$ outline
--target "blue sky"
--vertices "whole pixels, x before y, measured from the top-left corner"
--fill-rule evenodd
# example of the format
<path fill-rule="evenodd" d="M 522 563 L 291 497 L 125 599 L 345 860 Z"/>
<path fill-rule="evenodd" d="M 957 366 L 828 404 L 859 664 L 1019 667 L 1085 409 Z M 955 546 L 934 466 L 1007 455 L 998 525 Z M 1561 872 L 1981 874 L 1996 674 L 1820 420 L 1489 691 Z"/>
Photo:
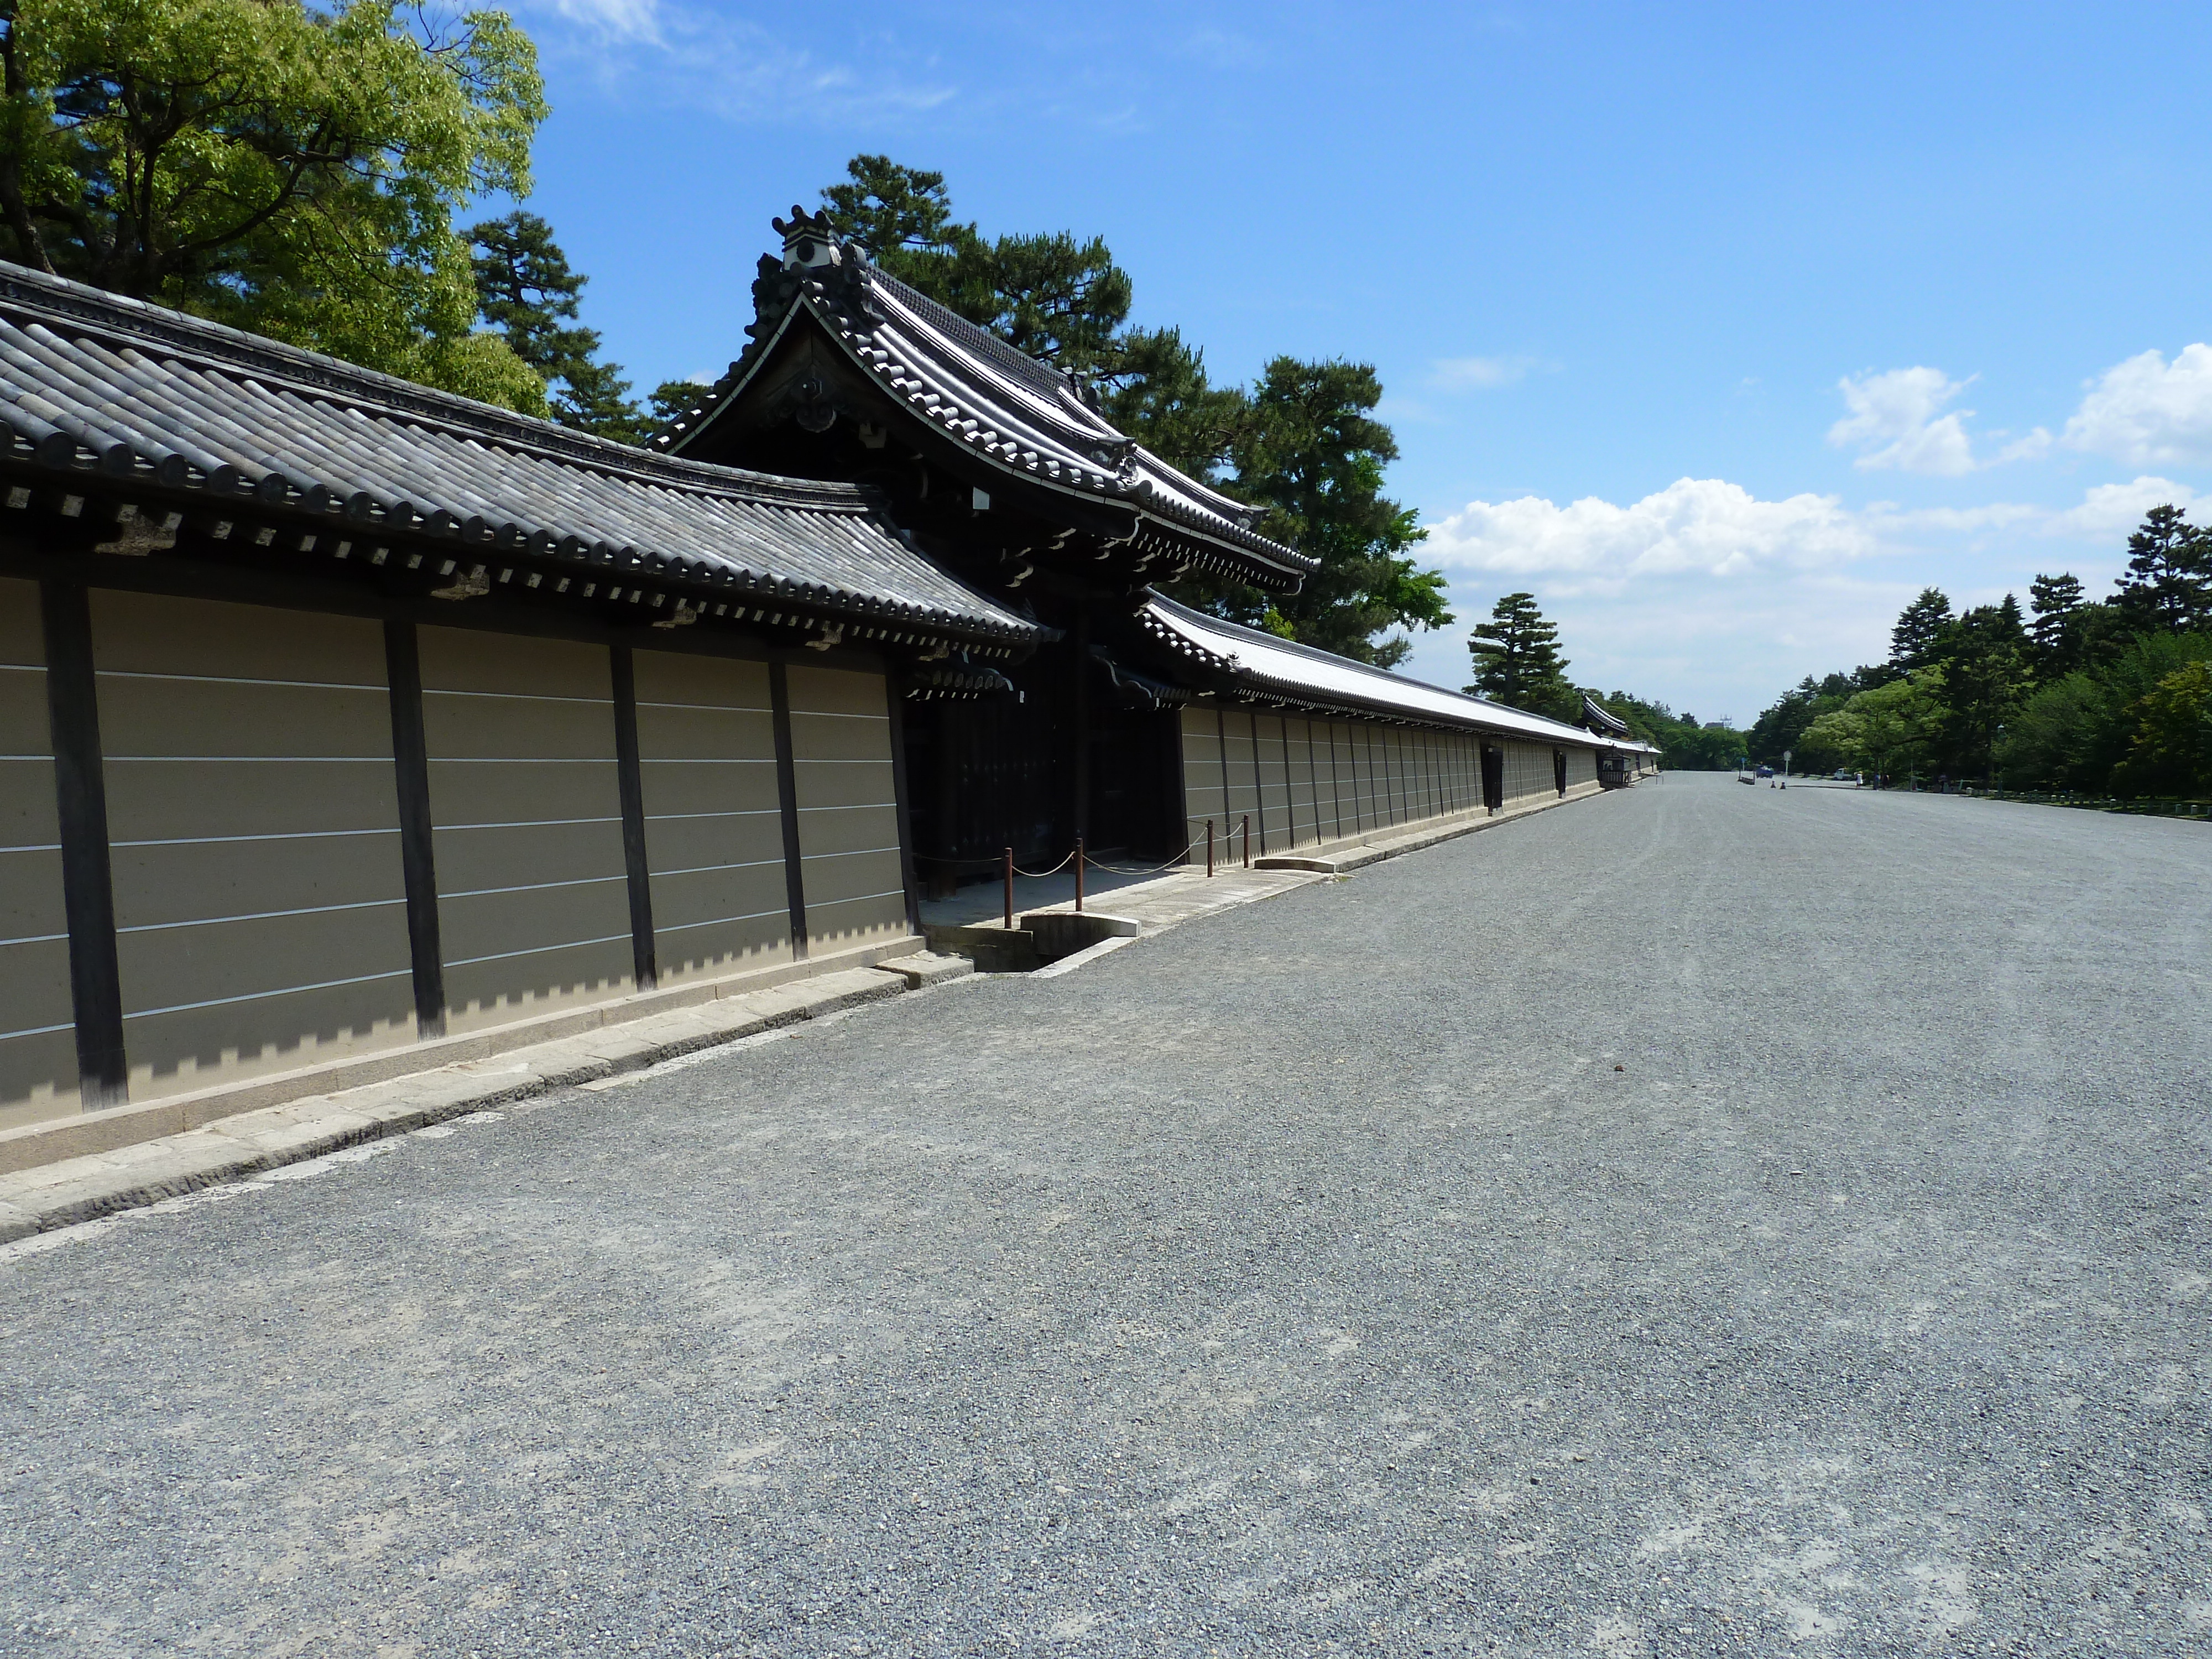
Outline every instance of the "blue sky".
<path fill-rule="evenodd" d="M 1409 671 L 1450 685 L 1467 678 L 1466 626 L 1504 591 L 1530 587 L 1558 622 L 1576 678 L 1743 721 L 1800 676 L 1879 658 L 1896 611 L 1924 584 L 1978 602 L 2062 568 L 2107 583 L 2145 507 L 2212 493 L 2210 103 L 2200 94 L 2212 15 L 2204 6 L 1484 6 L 858 4 L 765 7 L 696 0 L 518 0 L 544 56 L 556 109 L 538 143 L 537 210 L 592 280 L 584 314 L 640 384 L 718 371 L 738 351 L 770 215 L 817 195 L 863 149 L 947 173 L 957 210 L 986 229 L 1102 233 L 1135 280 L 1139 321 L 1180 325 L 1219 379 L 1247 379 L 1278 351 L 1374 362 L 1403 452 L 1389 482 L 1432 529 L 1427 556 L 1450 574 L 1458 624 L 1419 638 Z"/>

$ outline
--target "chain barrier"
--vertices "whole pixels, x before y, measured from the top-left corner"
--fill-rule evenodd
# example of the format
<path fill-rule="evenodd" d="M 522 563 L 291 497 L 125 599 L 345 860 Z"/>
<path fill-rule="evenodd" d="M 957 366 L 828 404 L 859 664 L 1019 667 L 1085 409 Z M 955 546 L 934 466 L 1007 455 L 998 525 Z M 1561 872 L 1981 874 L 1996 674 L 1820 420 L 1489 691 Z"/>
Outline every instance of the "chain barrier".
<path fill-rule="evenodd" d="M 1108 864 L 1085 854 L 1085 862 L 1090 867 L 1111 873 L 1134 874 L 1158 873 L 1183 865 L 1188 856 L 1198 843 L 1194 838 L 1162 865 L 1152 866 L 1127 867 Z"/>

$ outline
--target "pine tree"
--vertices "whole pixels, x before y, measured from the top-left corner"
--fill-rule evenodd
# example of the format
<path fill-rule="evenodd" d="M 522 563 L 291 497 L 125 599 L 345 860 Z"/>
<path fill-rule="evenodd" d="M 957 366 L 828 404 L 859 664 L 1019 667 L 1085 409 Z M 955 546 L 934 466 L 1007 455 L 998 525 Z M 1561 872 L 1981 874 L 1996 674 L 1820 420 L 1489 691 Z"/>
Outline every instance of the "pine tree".
<path fill-rule="evenodd" d="M 1474 682 L 1465 690 L 1511 707 L 1570 720 L 1578 711 L 1578 700 L 1565 673 L 1569 664 L 1559 654 L 1557 627 L 1544 618 L 1532 592 L 1509 593 L 1498 601 L 1489 620 L 1476 628 L 1468 641 L 1474 664 Z"/>
<path fill-rule="evenodd" d="M 1973 607 L 1945 628 L 1933 656 L 1942 680 L 1940 764 L 1958 774 L 1987 775 L 1992 768 L 1995 746 L 2002 729 L 2033 686 L 2032 645 L 2017 600 L 2009 592 L 1999 605 Z"/>
<path fill-rule="evenodd" d="M 2151 508 L 2140 529 L 2129 539 L 2130 561 L 2113 601 L 2138 630 L 2190 631 L 2212 623 L 2212 531 L 2188 524 L 2180 509 L 2169 504 Z"/>
<path fill-rule="evenodd" d="M 1945 629 L 1953 619 L 1949 600 L 1939 589 L 1927 587 L 1904 610 L 1893 630 L 1891 663 L 1899 672 L 1909 672 L 1930 662 Z"/>
<path fill-rule="evenodd" d="M 2079 665 L 2080 624 L 2084 597 L 2083 584 L 2069 573 L 2054 576 L 2038 574 L 2031 582 L 2032 636 L 2038 680 L 2047 684 Z"/>
<path fill-rule="evenodd" d="M 601 338 L 597 331 L 576 324 L 580 293 L 589 278 L 573 270 L 544 218 L 521 211 L 480 223 L 469 231 L 481 315 L 504 335 L 512 351 L 548 382 L 553 417 L 565 426 L 633 443 L 643 435 L 644 424 L 619 366 L 599 360 Z"/>

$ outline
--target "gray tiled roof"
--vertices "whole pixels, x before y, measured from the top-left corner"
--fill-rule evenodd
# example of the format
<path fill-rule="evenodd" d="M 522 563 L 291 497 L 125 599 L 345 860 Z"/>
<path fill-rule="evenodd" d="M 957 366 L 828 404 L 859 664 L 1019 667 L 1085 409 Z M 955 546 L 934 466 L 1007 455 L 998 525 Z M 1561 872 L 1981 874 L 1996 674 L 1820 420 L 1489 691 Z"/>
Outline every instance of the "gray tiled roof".
<path fill-rule="evenodd" d="M 1016 641 L 1036 637 L 1036 625 L 977 593 L 901 540 L 864 493 L 850 486 L 787 479 L 651 453 L 398 380 L 184 315 L 0 262 L 0 432 L 6 461 L 112 486 L 307 514 L 340 527 L 441 539 L 459 555 L 499 552 L 623 570 L 632 577 L 796 605 L 883 623 Z"/>
<path fill-rule="evenodd" d="M 1248 696 L 1301 706 L 1357 710 L 1427 725 L 1455 727 L 1560 746 L 1589 748 L 1615 746 L 1584 730 L 1486 699 L 1455 692 L 1200 612 L 1152 592 L 1136 618 L 1139 628 L 1157 647 L 1228 681 Z"/>
<path fill-rule="evenodd" d="M 1082 382 L 1028 356 L 878 269 L 858 246 L 836 240 L 825 216 L 809 216 L 795 207 L 792 222 L 776 222 L 787 243 L 782 276 L 771 281 L 773 261 L 764 261 L 753 343 L 726 375 L 650 442 L 675 453 L 740 392 L 793 314 L 809 312 L 886 394 L 1000 471 L 1045 488 L 1129 506 L 1183 540 L 1208 545 L 1242 569 L 1278 578 L 1267 586 L 1290 586 L 1318 568 L 1317 561 L 1251 529 L 1259 511 L 1188 477 L 1110 425 Z M 806 264 L 792 249 L 811 246 L 818 263 Z"/>

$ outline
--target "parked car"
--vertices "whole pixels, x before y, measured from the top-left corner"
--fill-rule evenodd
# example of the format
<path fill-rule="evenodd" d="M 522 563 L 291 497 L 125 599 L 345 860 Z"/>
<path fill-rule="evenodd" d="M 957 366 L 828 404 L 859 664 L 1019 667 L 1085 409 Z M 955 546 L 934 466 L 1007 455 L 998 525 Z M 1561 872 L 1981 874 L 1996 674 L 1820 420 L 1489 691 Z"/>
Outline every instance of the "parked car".
<path fill-rule="evenodd" d="M 1755 775 L 1760 779 L 1772 779 L 1775 775 L 1775 770 L 1771 765 L 1762 764 L 1757 769 Z"/>
<path fill-rule="evenodd" d="M 1848 769 L 1838 767 L 1832 775 L 1832 780 L 1838 781 L 1854 781 L 1856 775 Z"/>

